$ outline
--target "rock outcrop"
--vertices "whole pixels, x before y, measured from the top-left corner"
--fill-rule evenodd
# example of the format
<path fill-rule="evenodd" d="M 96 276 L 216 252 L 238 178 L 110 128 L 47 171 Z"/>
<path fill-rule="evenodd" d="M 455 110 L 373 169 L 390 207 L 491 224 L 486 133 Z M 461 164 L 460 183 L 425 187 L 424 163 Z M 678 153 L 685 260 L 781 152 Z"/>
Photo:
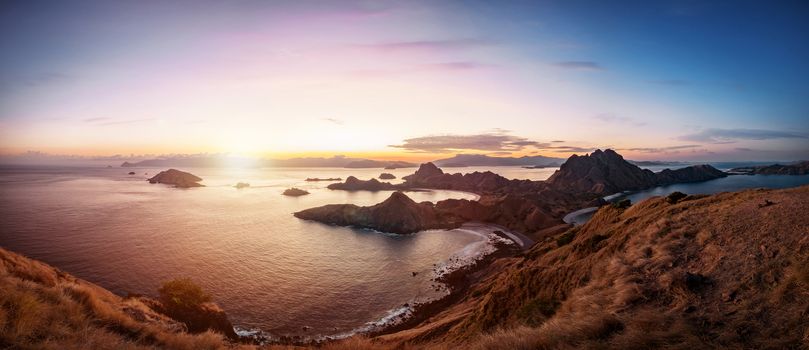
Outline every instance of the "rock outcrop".
<path fill-rule="evenodd" d="M 389 198 L 378 204 L 372 206 L 362 207 L 351 204 L 334 204 L 308 209 L 293 214 L 301 219 L 341 226 L 349 226 L 372 229 L 384 232 L 403 234 L 412 233 L 429 229 L 447 229 L 459 227 L 464 221 L 454 217 L 444 217 L 431 202 L 417 203 L 401 192 L 396 191 Z"/>
<path fill-rule="evenodd" d="M 483 172 L 475 172 L 467 174 L 462 174 L 458 173 L 452 174 L 445 173 L 439 168 L 432 163 L 423 163 L 414 174 L 403 177 L 404 182 L 403 186 L 410 188 L 421 188 L 444 189 L 475 192 L 476 193 L 482 193 L 504 191 L 510 191 L 524 181 L 510 180 L 489 171 Z"/>
<path fill-rule="evenodd" d="M 627 190 L 639 190 L 655 186 L 657 182 L 655 174 L 651 171 L 642 169 L 624 160 L 622 156 L 612 150 L 608 149 L 605 151 L 597 150 L 590 154 L 582 156 L 572 155 L 547 181 L 551 186 L 562 191 L 574 193 L 589 193 L 601 195 L 606 195 Z"/>
<path fill-rule="evenodd" d="M 335 183 L 327 186 L 328 189 L 337 190 L 358 191 L 362 190 L 371 191 L 393 190 L 397 189 L 397 186 L 386 182 L 381 182 L 375 179 L 371 179 L 366 181 L 357 178 L 353 176 L 349 176 L 344 183 Z"/>
<path fill-rule="evenodd" d="M 147 180 L 153 184 L 157 183 L 173 185 L 176 187 L 181 188 L 203 187 L 205 186 L 197 183 L 203 179 L 192 174 L 174 169 L 169 169 L 161 172 Z"/>
<path fill-rule="evenodd" d="M 295 197 L 299 196 L 308 195 L 309 193 L 308 191 L 293 187 L 293 188 L 286 189 L 282 194 L 286 196 L 291 196 Z"/>
<path fill-rule="evenodd" d="M 184 324 L 188 332 L 193 333 L 201 333 L 210 330 L 220 333 L 231 339 L 238 339 L 239 337 L 235 332 L 233 325 L 224 311 L 216 304 L 211 302 L 207 302 L 192 308 L 173 308 L 167 307 L 158 300 L 141 296 L 139 300 L 154 310 L 164 314 L 175 320 Z"/>
<path fill-rule="evenodd" d="M 710 165 L 705 164 L 701 165 L 696 165 L 673 170 L 667 169 L 664 170 L 655 174 L 657 179 L 657 185 L 665 185 L 678 183 L 699 182 L 711 180 L 728 176 L 727 174 L 717 169 Z"/>
<path fill-rule="evenodd" d="M 734 168 L 729 171 L 730 173 L 739 174 L 746 174 L 753 175 L 757 174 L 768 175 L 805 175 L 809 174 L 809 161 L 805 161 L 787 165 L 777 164 L 764 166 L 748 167 Z"/>
<path fill-rule="evenodd" d="M 392 174 L 388 173 L 381 173 L 378 178 L 380 179 L 387 180 L 396 179 L 396 176 Z"/>
<path fill-rule="evenodd" d="M 588 155 L 581 156 L 573 155 L 546 181 L 550 186 L 557 190 L 583 196 L 587 194 L 600 195 L 607 195 L 624 191 L 635 191 L 668 184 L 705 181 L 727 176 L 725 173 L 709 165 L 696 165 L 674 170 L 667 169 L 657 173 L 639 167 L 627 161 L 620 155 L 612 150 L 608 149 L 603 151 L 597 150 Z"/>

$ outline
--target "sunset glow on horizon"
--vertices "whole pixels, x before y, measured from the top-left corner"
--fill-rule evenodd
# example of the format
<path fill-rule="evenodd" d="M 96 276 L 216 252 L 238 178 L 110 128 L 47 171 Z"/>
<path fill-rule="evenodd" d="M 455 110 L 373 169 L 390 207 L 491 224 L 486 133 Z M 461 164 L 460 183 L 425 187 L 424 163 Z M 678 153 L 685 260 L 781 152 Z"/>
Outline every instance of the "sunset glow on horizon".
<path fill-rule="evenodd" d="M 809 158 L 809 26 L 795 10 L 760 9 L 755 3 L 691 4 L 677 1 L 646 4 L 630 15 L 614 4 L 592 9 L 565 2 L 509 5 L 486 2 L 412 2 L 318 1 L 133 3 L 90 1 L 73 4 L 8 3 L 0 6 L 3 35 L 0 39 L 0 154 L 7 156 L 32 151 L 59 155 L 170 154 L 221 153 L 280 158 L 343 155 L 375 159 L 422 161 L 466 153 L 506 156 L 542 155 L 560 157 L 612 147 L 628 158 L 640 160 L 793 160 Z M 623 12 L 620 24 L 612 15 Z"/>

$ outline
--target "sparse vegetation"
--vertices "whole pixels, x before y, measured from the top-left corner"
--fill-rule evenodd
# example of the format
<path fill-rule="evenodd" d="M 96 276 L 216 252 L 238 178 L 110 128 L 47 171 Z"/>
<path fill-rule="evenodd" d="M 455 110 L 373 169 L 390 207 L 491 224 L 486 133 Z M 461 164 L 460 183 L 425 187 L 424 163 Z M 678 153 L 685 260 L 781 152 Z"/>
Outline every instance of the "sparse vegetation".
<path fill-rule="evenodd" d="M 136 299 L 123 299 L 99 287 L 72 277 L 41 263 L 4 250 L 0 248 L 0 347 L 18 349 L 153 349 L 157 348 L 176 349 L 205 349 L 252 348 L 229 343 L 216 333 L 187 334 L 177 322 L 154 311 Z"/>
<path fill-rule="evenodd" d="M 681 200 L 687 197 L 688 196 L 684 193 L 677 191 L 670 193 L 666 198 L 666 201 L 671 204 L 675 204 Z"/>
<path fill-rule="evenodd" d="M 612 203 L 612 207 L 618 209 L 624 209 L 629 208 L 632 204 L 630 199 L 622 199 L 622 200 L 615 202 Z"/>
<path fill-rule="evenodd" d="M 556 240 L 557 246 L 560 247 L 568 244 L 572 242 L 575 237 L 575 231 L 571 230 L 560 235 Z"/>
<path fill-rule="evenodd" d="M 197 285 L 189 278 L 178 278 L 164 283 L 158 290 L 159 294 L 159 299 L 164 306 L 170 309 L 174 308 L 185 309 L 192 309 L 197 308 L 204 303 L 211 301 L 210 297 L 201 287 Z"/>

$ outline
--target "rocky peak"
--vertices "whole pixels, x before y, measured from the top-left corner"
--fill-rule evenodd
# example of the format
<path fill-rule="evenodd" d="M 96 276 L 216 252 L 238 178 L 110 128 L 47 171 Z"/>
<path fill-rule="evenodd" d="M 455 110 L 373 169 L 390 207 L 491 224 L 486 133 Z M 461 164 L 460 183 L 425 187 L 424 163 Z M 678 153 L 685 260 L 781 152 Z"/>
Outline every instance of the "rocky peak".
<path fill-rule="evenodd" d="M 636 190 L 651 187 L 656 184 L 655 174 L 650 171 L 642 169 L 626 161 L 622 156 L 611 149 L 603 150 L 596 150 L 588 155 L 571 157 L 548 179 L 548 183 L 560 190 L 568 192 L 606 194 L 629 190 Z"/>
<path fill-rule="evenodd" d="M 414 174 L 420 177 L 428 177 L 443 174 L 443 171 L 431 162 L 427 162 L 420 165 L 419 169 Z"/>

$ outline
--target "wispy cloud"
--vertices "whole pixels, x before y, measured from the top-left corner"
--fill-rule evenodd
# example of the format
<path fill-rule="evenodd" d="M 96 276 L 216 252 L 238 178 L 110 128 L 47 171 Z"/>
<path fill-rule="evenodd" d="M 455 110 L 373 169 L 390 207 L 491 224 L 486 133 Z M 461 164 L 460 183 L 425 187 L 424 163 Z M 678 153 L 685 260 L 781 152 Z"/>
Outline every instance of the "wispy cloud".
<path fill-rule="evenodd" d="M 599 147 L 591 146 L 579 146 L 567 145 L 553 146 L 547 145 L 542 145 L 538 147 L 539 150 L 546 151 L 565 153 L 589 153 L 593 151 Z"/>
<path fill-rule="evenodd" d="M 344 123 L 344 121 L 336 118 L 322 118 L 323 121 L 326 121 L 335 124 L 339 125 L 343 125 Z"/>
<path fill-rule="evenodd" d="M 356 70 L 349 72 L 350 76 L 361 78 L 385 78 L 403 76 L 416 73 L 450 73 L 471 72 L 497 68 L 497 65 L 482 62 L 472 61 L 453 61 L 449 62 L 443 62 L 429 63 L 417 65 L 403 66 L 396 69 L 384 69 Z"/>
<path fill-rule="evenodd" d="M 756 129 L 732 129 L 710 128 L 694 133 L 681 136 L 677 138 L 686 141 L 706 143 L 732 143 L 738 140 L 759 140 L 782 139 L 807 139 L 809 136 L 805 133 L 787 131 Z"/>
<path fill-rule="evenodd" d="M 559 62 L 552 63 L 553 66 L 564 69 L 575 70 L 603 71 L 607 69 L 598 63 L 593 61 L 563 61 Z"/>
<path fill-rule="evenodd" d="M 488 40 L 472 38 L 463 38 L 459 39 L 435 40 L 407 41 L 390 42 L 370 44 L 359 44 L 351 45 L 351 47 L 366 49 L 383 52 L 418 51 L 436 51 L 459 50 L 482 47 L 494 45 L 495 43 Z"/>
<path fill-rule="evenodd" d="M 157 118 L 149 118 L 131 119 L 117 120 L 113 118 L 109 117 L 92 117 L 90 118 L 83 119 L 84 122 L 91 124 L 95 126 L 107 126 L 128 124 L 132 124 L 144 122 L 148 122 L 157 120 Z"/>
<path fill-rule="evenodd" d="M 602 122 L 611 123 L 625 124 L 637 126 L 644 126 L 647 124 L 644 122 L 638 121 L 632 118 L 623 116 L 618 116 L 613 114 L 607 113 L 603 113 L 592 117 Z"/>
<path fill-rule="evenodd" d="M 84 122 L 91 123 L 96 123 L 98 122 L 110 120 L 112 118 L 106 117 L 91 117 L 93 118 L 89 118 L 83 119 Z"/>
<path fill-rule="evenodd" d="M 539 142 L 516 136 L 511 135 L 503 130 L 496 130 L 491 132 L 471 135 L 437 135 L 412 138 L 404 140 L 403 144 L 397 145 L 390 145 L 390 147 L 399 148 L 413 152 L 442 153 L 447 153 L 459 151 L 478 151 L 501 152 L 510 152 L 519 151 L 527 147 L 532 146 L 536 147 L 546 145 Z"/>
<path fill-rule="evenodd" d="M 681 150 L 694 149 L 700 148 L 701 145 L 690 144 L 688 145 L 679 145 L 663 147 L 646 147 L 626 148 L 622 148 L 617 150 L 624 151 L 630 151 L 644 153 L 676 153 Z"/>

